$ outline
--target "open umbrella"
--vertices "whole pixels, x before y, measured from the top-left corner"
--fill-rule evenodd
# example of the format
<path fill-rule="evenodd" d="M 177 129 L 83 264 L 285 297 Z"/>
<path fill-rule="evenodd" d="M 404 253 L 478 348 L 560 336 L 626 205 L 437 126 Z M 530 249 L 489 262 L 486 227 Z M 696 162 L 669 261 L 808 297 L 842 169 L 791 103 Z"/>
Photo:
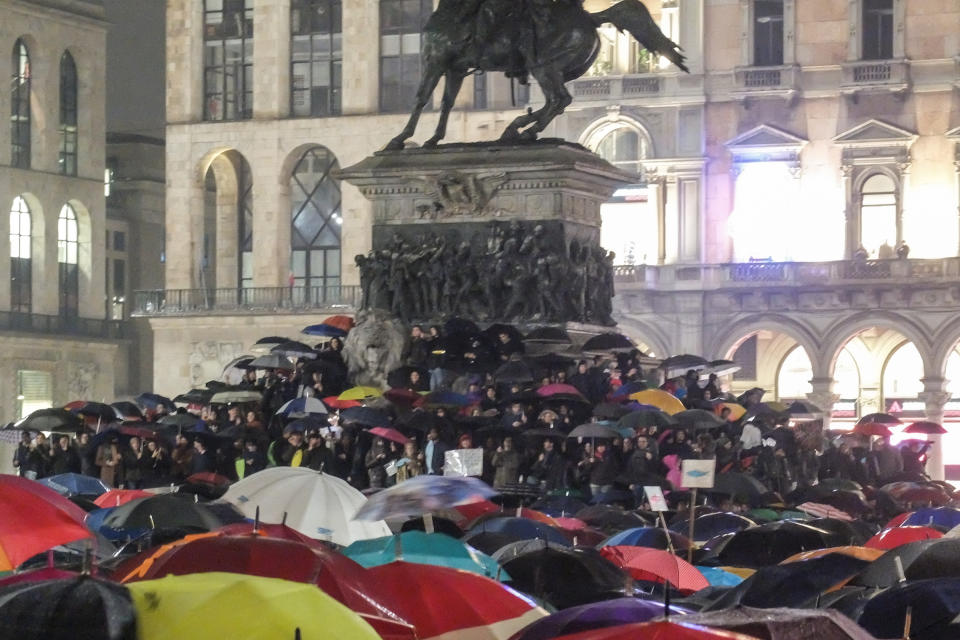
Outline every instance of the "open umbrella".
<path fill-rule="evenodd" d="M 851 515 L 837 508 L 830 505 L 813 502 L 808 501 L 797 506 L 797 510 L 821 518 L 833 518 L 848 521 L 853 521 L 854 519 Z"/>
<path fill-rule="evenodd" d="M 600 547 L 613 546 L 630 546 L 643 547 L 664 550 L 671 546 L 668 542 L 668 536 L 673 548 L 679 551 L 688 549 L 692 544 L 690 540 L 679 533 L 672 531 L 665 533 L 660 527 L 644 526 L 624 530 L 604 540 Z"/>
<path fill-rule="evenodd" d="M 283 355 L 276 353 L 271 353 L 265 355 L 259 356 L 249 363 L 248 368 L 253 369 L 280 369 L 289 371 L 293 371 L 295 367 L 293 363 Z"/>
<path fill-rule="evenodd" d="M 592 630 L 604 629 L 626 624 L 649 621 L 664 615 L 666 607 L 662 602 L 631 597 L 624 597 L 572 607 L 557 612 L 534 622 L 512 637 L 511 640 L 549 640 L 562 636 Z M 670 614 L 689 614 L 692 610 L 679 606 L 670 606 Z"/>
<path fill-rule="evenodd" d="M 760 504 L 759 500 L 768 490 L 754 475 L 733 471 L 716 474 L 714 486 L 711 492 L 737 497 L 753 504 Z"/>
<path fill-rule="evenodd" d="M 511 542 L 543 540 L 551 545 L 560 546 L 570 546 L 570 542 L 560 529 L 545 523 L 518 517 L 499 517 L 482 521 L 470 528 L 465 534 L 464 540 L 474 546 L 470 539 L 479 533 L 498 533 L 509 538 Z"/>
<path fill-rule="evenodd" d="M 912 614 L 909 637 L 918 640 L 944 640 L 960 637 L 960 625 L 957 620 L 960 609 L 960 578 L 951 578 L 914 581 L 901 583 L 876 595 L 867 602 L 857 623 L 879 638 L 903 638 L 908 609 Z"/>
<path fill-rule="evenodd" d="M 223 499 L 236 505 L 248 517 L 256 517 L 258 506 L 261 519 L 266 522 L 277 523 L 285 521 L 287 525 L 310 537 L 330 539 L 338 544 L 347 545 L 357 540 L 389 535 L 389 528 L 379 518 L 369 522 L 354 521 L 354 513 L 368 501 L 361 493 L 341 479 L 331 475 L 300 467 L 274 467 L 252 474 L 232 485 Z"/>
<path fill-rule="evenodd" d="M 926 421 L 919 421 L 911 424 L 904 429 L 903 429 L 902 433 L 918 434 L 927 434 L 929 435 L 949 433 L 943 426 L 937 423 Z"/>
<path fill-rule="evenodd" d="M 574 428 L 567 436 L 569 438 L 618 438 L 621 434 L 615 428 L 597 423 L 585 423 Z"/>
<path fill-rule="evenodd" d="M 510 384 L 522 384 L 534 381 L 534 376 L 532 371 L 529 366 L 522 361 L 518 360 L 510 360 L 503 364 L 494 371 L 494 377 L 498 383 L 509 385 Z"/>
<path fill-rule="evenodd" d="M 634 410 L 620 418 L 618 421 L 618 427 L 625 428 L 636 429 L 642 427 L 656 426 L 663 430 L 677 426 L 671 415 L 655 407 L 649 406 L 649 408 Z"/>
<path fill-rule="evenodd" d="M 673 418 L 680 428 L 695 430 L 706 430 L 723 426 L 726 423 L 713 412 L 700 409 L 690 409 L 673 414 Z"/>
<path fill-rule="evenodd" d="M 21 640 L 74 640 L 81 638 L 104 640 L 136 640 L 137 626 L 133 606 L 127 589 L 111 582 L 88 576 L 78 577 L 22 582 L 0 588 L 0 637 Z"/>
<path fill-rule="evenodd" d="M 472 573 L 438 566 L 401 562 L 393 562 L 368 569 L 371 580 L 392 594 L 391 605 L 399 616 L 415 627 L 420 640 L 451 640 L 458 638 L 473 640 L 505 640 L 532 622 L 548 614 L 511 589 L 491 579 Z"/>
<path fill-rule="evenodd" d="M 101 508 L 116 507 L 136 499 L 141 498 L 152 497 L 153 494 L 140 490 L 112 489 L 100 495 L 94 500 L 94 504 Z"/>
<path fill-rule="evenodd" d="M 644 381 L 640 380 L 634 380 L 621 385 L 617 390 L 612 393 L 610 397 L 618 401 L 623 401 L 628 398 L 631 394 L 646 390 L 648 387 Z"/>
<path fill-rule="evenodd" d="M 303 396 L 305 397 L 296 398 L 285 403 L 277 410 L 276 414 L 293 417 L 302 417 L 305 415 L 326 415 L 328 412 L 327 407 L 317 398 Z"/>
<path fill-rule="evenodd" d="M 708 374 L 712 373 L 718 376 L 723 376 L 730 375 L 738 371 L 743 367 L 734 361 L 723 359 L 711 360 L 705 370 L 701 370 L 701 376 L 702 378 L 704 373 Z"/>
<path fill-rule="evenodd" d="M 467 477 L 421 475 L 374 494 L 355 515 L 358 520 L 380 520 L 385 518 L 403 516 L 415 516 L 478 501 L 497 493 L 479 479 Z"/>
<path fill-rule="evenodd" d="M 172 399 L 175 403 L 203 405 L 208 403 L 213 394 L 213 391 L 206 389 L 194 388 L 183 394 L 178 395 Z"/>
<path fill-rule="evenodd" d="M 308 359 L 312 360 L 317 358 L 317 354 L 315 350 L 308 345 L 301 342 L 291 340 L 274 346 L 270 350 L 270 354 L 276 354 L 293 359 Z"/>
<path fill-rule="evenodd" d="M 786 413 L 793 419 L 798 420 L 812 420 L 817 419 L 823 416 L 825 412 L 819 407 L 807 401 L 797 400 L 788 405 Z"/>
<path fill-rule="evenodd" d="M 359 406 L 355 407 L 350 407 L 341 411 L 340 417 L 343 424 L 356 423 L 368 427 L 391 427 L 391 421 L 389 415 L 383 411 L 368 407 Z"/>
<path fill-rule="evenodd" d="M 192 496 L 174 493 L 156 495 L 146 498 L 135 499 L 115 508 L 104 520 L 104 525 L 113 529 L 143 531 L 154 529 L 175 529 L 184 528 L 196 531 L 203 531 L 215 529 L 231 521 L 236 522 L 243 519 L 238 513 L 232 518 L 227 518 L 225 513 L 217 514 L 206 505 L 196 502 Z"/>
<path fill-rule="evenodd" d="M 669 378 L 685 375 L 690 369 L 698 371 L 710 368 L 710 362 L 699 356 L 688 354 L 682 354 L 665 358 L 660 364 L 660 368 L 664 370 L 666 377 Z"/>
<path fill-rule="evenodd" d="M 236 390 L 226 390 L 215 393 L 210 400 L 210 404 L 238 404 L 250 402 L 260 402 L 262 399 L 262 393 L 254 389 L 238 389 Z"/>
<path fill-rule="evenodd" d="M 423 396 L 416 404 L 425 408 L 459 408 L 466 407 L 474 402 L 468 396 L 450 391 L 443 390 L 429 393 Z"/>
<path fill-rule="evenodd" d="M 672 416 L 685 410 L 685 408 L 681 401 L 674 396 L 667 392 L 659 389 L 648 389 L 629 395 L 630 399 L 646 405 L 654 406 Z"/>
<path fill-rule="evenodd" d="M 898 418 L 888 413 L 872 413 L 861 417 L 858 423 L 878 423 L 890 425 L 894 425 L 901 424 L 902 421 Z"/>
<path fill-rule="evenodd" d="M 301 333 L 312 336 L 334 338 L 344 338 L 348 332 L 336 327 L 322 323 L 304 327 L 301 331 Z"/>
<path fill-rule="evenodd" d="M 154 410 L 162 406 L 172 413 L 176 408 L 173 402 L 165 396 L 154 393 L 144 392 L 134 398 L 135 402 L 140 406 L 146 409 Z"/>
<path fill-rule="evenodd" d="M 849 546 L 832 547 L 799 553 L 784 560 L 780 564 L 787 564 L 795 562 L 800 562 L 833 554 L 845 555 L 849 556 L 872 563 L 887 552 L 882 550 L 869 548 L 860 546 Z"/>
<path fill-rule="evenodd" d="M 636 580 L 665 583 L 682 592 L 691 593 L 710 586 L 708 581 L 698 569 L 672 553 L 663 550 L 636 546 L 605 546 L 600 551 L 602 555 L 619 567 L 625 570 Z"/>
<path fill-rule="evenodd" d="M 64 496 L 79 495 L 99 496 L 110 489 L 99 478 L 73 473 L 65 473 L 44 478 L 37 481 Z"/>
<path fill-rule="evenodd" d="M 664 620 L 620 625 L 603 629 L 565 635 L 556 637 L 556 640 L 758 640 L 755 637 L 728 631 L 709 628 L 704 626 Z"/>
<path fill-rule="evenodd" d="M 929 527 L 921 526 L 906 526 L 904 527 L 896 527 L 882 531 L 866 542 L 864 546 L 872 548 L 883 549 L 891 549 L 907 543 L 923 540 L 942 538 L 943 534 L 937 530 Z"/>
<path fill-rule="evenodd" d="M 960 525 L 960 509 L 953 507 L 935 507 L 919 509 L 909 515 L 902 523 L 903 526 L 936 526 L 951 529 Z"/>
<path fill-rule="evenodd" d="M 468 571 L 491 578 L 504 580 L 509 578 L 493 558 L 449 536 L 439 533 L 429 533 L 413 530 L 391 536 L 355 542 L 341 551 L 344 555 L 361 565 L 368 568 L 398 561 L 448 567 Z"/>
<path fill-rule="evenodd" d="M 757 525 L 757 523 L 743 515 L 726 512 L 716 512 L 699 515 L 694 520 L 694 541 L 703 542 L 724 534 L 740 531 Z M 671 523 L 670 530 L 678 533 L 685 534 L 689 531 L 689 520 L 685 518 Z"/>
<path fill-rule="evenodd" d="M 879 436 L 888 437 L 893 435 L 887 424 L 870 422 L 859 421 L 855 426 L 851 432 L 857 434 L 867 436 Z"/>
<path fill-rule="evenodd" d="M 137 611 L 137 640 L 158 640 L 172 638 L 180 640 L 207 640 L 211 638 L 254 638 L 268 640 L 321 637 L 333 640 L 376 640 L 380 637 L 362 618 L 314 586 L 292 581 L 231 573 L 209 572 L 136 582 L 127 585 Z"/>
<path fill-rule="evenodd" d="M 626 511 L 616 506 L 598 504 L 587 507 L 575 513 L 575 517 L 585 522 L 590 526 L 600 529 L 608 533 L 612 534 L 633 528 L 644 527 L 650 523 L 634 511 Z"/>
<path fill-rule="evenodd" d="M 541 397 L 549 397 L 557 395 L 566 395 L 583 397 L 582 396 L 581 392 L 575 387 L 569 384 L 559 383 L 544 385 L 536 390 L 537 395 Z"/>
<path fill-rule="evenodd" d="M 140 409 L 135 403 L 127 401 L 112 402 L 110 406 L 112 406 L 123 420 L 138 421 L 143 421 L 144 417 Z"/>
<path fill-rule="evenodd" d="M 16 429 L 49 432 L 73 434 L 84 429 L 84 420 L 69 410 L 53 408 L 36 410 L 14 425 Z"/>
<path fill-rule="evenodd" d="M 732 631 L 770 640 L 801 640 L 805 638 L 816 638 L 820 640 L 875 640 L 873 636 L 838 611 L 827 609 L 792 609 L 784 607 L 772 608 L 755 608 L 743 606 L 738 606 L 726 610 L 695 614 L 683 618 L 683 622 Z"/>
<path fill-rule="evenodd" d="M 338 399 L 343 400 L 352 400 L 361 401 L 367 398 L 374 397 L 378 397 L 382 395 L 382 391 L 377 388 L 369 386 L 356 386 L 346 390 L 339 394 Z"/>
<path fill-rule="evenodd" d="M 528 343 L 555 344 L 571 344 L 572 341 L 567 331 L 560 327 L 546 326 L 536 328 L 529 331 L 523 341 Z"/>
<path fill-rule="evenodd" d="M 160 425 L 167 425 L 179 429 L 188 429 L 193 427 L 199 423 L 200 419 L 192 414 L 188 413 L 177 413 L 162 417 L 158 422 Z"/>
<path fill-rule="evenodd" d="M 69 409 L 73 412 L 95 422 L 99 422 L 105 424 L 122 420 L 124 418 L 115 407 L 104 403 L 87 401 L 76 407 Z"/>
<path fill-rule="evenodd" d="M 627 337 L 618 333 L 603 333 L 587 340 L 580 349 L 585 353 L 627 353 L 637 348 L 635 344 Z"/>
<path fill-rule="evenodd" d="M 370 434 L 396 443 L 403 444 L 410 442 L 411 440 L 395 429 L 382 427 L 375 427 L 368 430 Z"/>
<path fill-rule="evenodd" d="M 830 536 L 828 531 L 793 521 L 778 521 L 739 531 L 734 534 L 717 556 L 722 564 L 747 567 L 761 567 L 776 564 L 797 553 L 832 546 L 828 541 Z"/>

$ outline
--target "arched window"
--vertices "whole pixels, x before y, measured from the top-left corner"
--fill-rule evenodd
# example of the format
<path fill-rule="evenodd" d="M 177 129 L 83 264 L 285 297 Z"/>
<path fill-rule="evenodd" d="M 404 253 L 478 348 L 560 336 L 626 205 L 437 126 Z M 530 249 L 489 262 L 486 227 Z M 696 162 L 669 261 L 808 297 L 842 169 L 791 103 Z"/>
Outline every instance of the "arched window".
<path fill-rule="evenodd" d="M 335 156 L 324 147 L 318 146 L 309 149 L 301 156 L 294 169 L 290 182 L 291 204 L 291 267 L 295 286 L 302 287 L 309 300 L 318 301 L 333 298 L 340 284 L 341 242 L 341 195 L 339 181 L 331 176 L 332 171 L 339 169 L 339 164 Z"/>
<path fill-rule="evenodd" d="M 340 0 L 291 0 L 291 113 L 295 116 L 322 116 L 339 115 L 341 108 L 342 20 L 342 6 Z"/>
<path fill-rule="evenodd" d="M 79 300 L 79 268 L 78 264 L 79 250 L 79 238 L 77 214 L 73 207 L 68 203 L 63 206 L 60 212 L 58 220 L 58 253 L 60 304 L 60 315 L 67 317 L 74 317 L 78 316 Z"/>
<path fill-rule="evenodd" d="M 11 100 L 11 167 L 30 168 L 31 138 L 30 132 L 31 122 L 30 94 L 31 73 L 28 49 L 22 39 L 18 39 L 14 45 L 12 57 Z"/>
<path fill-rule="evenodd" d="M 77 174 L 77 148 L 78 90 L 76 65 L 72 56 L 69 52 L 64 52 L 61 57 L 60 64 L 60 132 L 59 169 L 62 174 L 72 176 Z"/>
<path fill-rule="evenodd" d="M 11 266 L 10 264 L 11 296 L 10 311 L 17 313 L 30 313 L 32 309 L 31 264 L 31 213 L 29 207 L 23 197 L 17 196 L 14 200 L 9 214 Z"/>
<path fill-rule="evenodd" d="M 251 118 L 253 113 L 253 0 L 204 0 L 204 89 L 205 95 L 204 120 L 234 120 Z"/>
<path fill-rule="evenodd" d="M 899 242 L 898 197 L 897 185 L 891 177 L 882 173 L 875 173 L 867 178 L 863 183 L 860 190 L 860 243 L 871 258 L 894 258 L 894 249 Z"/>
<path fill-rule="evenodd" d="M 648 157 L 648 145 L 647 140 L 632 128 L 624 127 L 619 127 L 605 135 L 596 146 L 596 153 L 602 158 L 620 168 L 637 173 L 641 173 L 641 161 Z"/>

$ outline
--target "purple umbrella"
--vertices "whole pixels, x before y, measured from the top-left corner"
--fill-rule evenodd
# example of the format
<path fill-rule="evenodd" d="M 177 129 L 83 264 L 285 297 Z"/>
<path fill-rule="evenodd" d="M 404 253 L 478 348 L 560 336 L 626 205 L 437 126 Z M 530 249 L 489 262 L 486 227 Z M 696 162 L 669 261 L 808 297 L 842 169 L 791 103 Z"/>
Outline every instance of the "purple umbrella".
<path fill-rule="evenodd" d="M 664 604 L 659 601 L 625 597 L 568 608 L 535 621 L 510 638 L 510 640 L 545 640 L 582 632 L 633 623 L 645 622 L 664 615 Z M 682 607 L 670 606 L 670 614 L 687 614 L 692 612 Z"/>

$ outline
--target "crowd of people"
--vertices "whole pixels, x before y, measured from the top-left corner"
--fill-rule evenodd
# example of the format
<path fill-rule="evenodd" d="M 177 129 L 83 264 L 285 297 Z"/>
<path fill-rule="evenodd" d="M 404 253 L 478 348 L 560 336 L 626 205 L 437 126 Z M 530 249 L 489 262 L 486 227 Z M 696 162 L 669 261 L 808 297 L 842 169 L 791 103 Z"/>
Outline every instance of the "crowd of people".
<path fill-rule="evenodd" d="M 688 458 L 715 459 L 717 473 L 738 472 L 752 475 L 780 497 L 828 478 L 843 478 L 875 486 L 896 480 L 923 477 L 926 441 L 910 440 L 897 449 L 886 438 L 823 431 L 819 420 L 797 421 L 789 413 L 770 409 L 759 388 L 735 398 L 726 392 L 718 375 L 691 368 L 684 377 L 654 380 L 659 371 L 642 369 L 640 351 L 584 356 L 578 360 L 560 355 L 528 356 L 521 336 L 505 329 L 456 355 L 460 362 L 451 366 L 451 352 L 432 347 L 444 339 L 443 327 L 413 327 L 404 357 L 406 365 L 391 375 L 392 388 L 383 395 L 348 401 L 337 397 L 352 384 L 342 357 L 343 341 L 335 338 L 318 346 L 317 359 L 299 359 L 291 369 L 249 370 L 238 387 L 259 392 L 260 401 L 224 405 L 198 401 L 178 407 L 162 402 L 150 407 L 127 428 L 101 424 L 98 433 L 35 435 L 25 431 L 13 462 L 21 474 L 36 478 L 70 472 L 95 476 L 111 487 L 139 488 L 183 482 L 195 474 L 213 472 L 234 481 L 269 466 L 302 466 L 336 475 L 361 490 L 376 490 L 421 474 L 443 474 L 448 451 L 460 449 L 483 452 L 478 476 L 501 491 L 534 492 L 576 491 L 585 496 L 610 496 L 632 508 L 642 504 L 644 486 L 659 485 L 668 490 L 679 488 L 681 462 Z M 635 403 L 623 391 L 657 385 L 690 407 L 715 413 L 718 423 L 690 430 L 681 427 L 665 412 Z M 328 414 L 289 414 L 281 410 L 289 401 L 305 397 L 325 400 Z M 567 437 L 575 427 L 596 422 L 616 430 L 610 437 Z M 530 368 L 528 381 L 498 380 L 498 372 L 513 371 L 511 364 Z M 746 497 L 730 494 L 728 509 Z M 730 407 L 738 405 L 746 410 L 735 419 Z M 537 393 L 549 387 L 566 391 L 547 395 Z M 639 412 L 649 414 L 639 421 L 630 416 Z"/>

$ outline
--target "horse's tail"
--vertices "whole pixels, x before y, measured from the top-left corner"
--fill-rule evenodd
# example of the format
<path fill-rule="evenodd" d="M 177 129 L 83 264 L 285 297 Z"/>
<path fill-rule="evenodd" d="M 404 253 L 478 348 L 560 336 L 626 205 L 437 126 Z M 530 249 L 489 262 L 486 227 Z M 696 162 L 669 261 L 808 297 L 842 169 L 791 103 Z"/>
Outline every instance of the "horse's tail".
<path fill-rule="evenodd" d="M 653 54 L 661 55 L 665 57 L 683 71 L 690 72 L 684 63 L 686 57 L 681 53 L 682 48 L 667 37 L 660 29 L 643 3 L 638 0 L 622 0 L 602 11 L 588 14 L 598 27 L 606 23 L 613 24 L 620 31 L 626 30 L 642 45 Z"/>

